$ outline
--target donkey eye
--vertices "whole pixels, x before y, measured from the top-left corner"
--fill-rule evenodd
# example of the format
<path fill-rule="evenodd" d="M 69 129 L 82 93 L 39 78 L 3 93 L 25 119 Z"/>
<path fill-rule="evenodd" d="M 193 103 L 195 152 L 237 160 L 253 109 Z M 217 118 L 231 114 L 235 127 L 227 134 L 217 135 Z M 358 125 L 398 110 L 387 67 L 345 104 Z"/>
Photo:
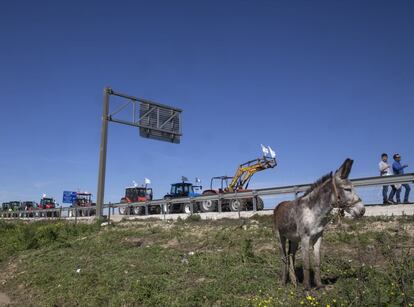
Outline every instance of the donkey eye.
<path fill-rule="evenodd" d="M 350 192 L 353 190 L 350 188 L 344 188 L 345 191 Z"/>

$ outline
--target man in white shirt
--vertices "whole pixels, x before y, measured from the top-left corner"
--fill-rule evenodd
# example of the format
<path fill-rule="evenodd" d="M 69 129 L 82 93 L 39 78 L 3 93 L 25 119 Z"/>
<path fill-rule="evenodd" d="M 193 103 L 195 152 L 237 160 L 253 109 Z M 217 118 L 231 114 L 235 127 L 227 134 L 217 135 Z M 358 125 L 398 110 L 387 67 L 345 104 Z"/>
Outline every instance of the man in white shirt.
<path fill-rule="evenodd" d="M 381 161 L 379 162 L 379 166 L 380 176 L 385 176 L 392 175 L 391 168 L 391 167 L 388 163 L 388 155 L 384 152 L 381 156 Z M 392 190 L 390 194 L 391 198 L 388 198 L 388 185 L 384 185 L 382 190 L 383 200 L 383 204 L 390 204 L 394 203 L 392 199 L 392 196 L 393 197 L 395 193 L 394 189 L 396 190 L 394 186 L 392 186 Z"/>

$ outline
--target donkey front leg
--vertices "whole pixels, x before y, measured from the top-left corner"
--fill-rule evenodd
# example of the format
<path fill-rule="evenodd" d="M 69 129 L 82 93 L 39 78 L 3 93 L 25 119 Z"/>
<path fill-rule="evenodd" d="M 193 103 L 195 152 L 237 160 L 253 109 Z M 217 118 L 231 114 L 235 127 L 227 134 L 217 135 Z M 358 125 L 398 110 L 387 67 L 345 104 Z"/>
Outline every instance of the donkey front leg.
<path fill-rule="evenodd" d="M 309 290 L 311 288 L 310 279 L 310 261 L 309 257 L 310 239 L 309 237 L 303 237 L 301 240 L 301 244 L 303 263 L 303 282 L 305 289 Z"/>
<path fill-rule="evenodd" d="M 295 272 L 295 255 L 298 247 L 298 243 L 297 242 L 293 242 L 289 240 L 289 248 L 288 252 L 289 262 L 289 276 L 291 281 L 296 288 L 297 286 L 297 280 Z"/>
<path fill-rule="evenodd" d="M 323 287 L 323 285 L 321 281 L 320 268 L 320 249 L 322 240 L 322 236 L 320 236 L 316 241 L 314 245 L 314 256 L 315 260 L 314 267 L 315 274 L 314 277 L 314 281 L 316 285 L 317 288 L 319 288 Z"/>
<path fill-rule="evenodd" d="M 279 233 L 280 245 L 280 250 L 282 262 L 282 283 L 285 285 L 287 282 L 288 274 L 287 276 L 288 270 L 288 259 L 286 251 L 286 237 L 285 237 L 280 234 Z"/>

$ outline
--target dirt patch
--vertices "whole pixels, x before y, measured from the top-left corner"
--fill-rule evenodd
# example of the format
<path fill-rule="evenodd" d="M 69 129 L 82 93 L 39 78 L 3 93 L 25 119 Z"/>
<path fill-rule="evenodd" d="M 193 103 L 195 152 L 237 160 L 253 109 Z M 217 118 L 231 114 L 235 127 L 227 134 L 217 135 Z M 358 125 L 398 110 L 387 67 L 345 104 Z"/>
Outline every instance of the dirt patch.
<path fill-rule="evenodd" d="M 135 248 L 145 247 L 150 245 L 144 238 L 136 237 L 127 237 L 122 240 L 123 245 L 131 247 L 137 247 Z"/>
<path fill-rule="evenodd" d="M 17 264 L 15 261 L 11 261 L 1 270 L 0 271 L 0 285 L 4 285 L 8 282 L 7 281 L 15 277 L 16 276 L 17 268 Z"/>
<path fill-rule="evenodd" d="M 275 244 L 273 243 L 264 243 L 256 245 L 256 251 L 260 253 L 260 252 L 267 251 L 272 251 L 272 252 L 276 250 Z"/>
<path fill-rule="evenodd" d="M 136 219 L 138 220 L 128 220 L 122 221 L 116 224 L 117 226 L 118 227 L 114 229 L 117 230 L 121 230 L 125 228 L 150 228 L 159 227 L 163 229 L 168 230 L 174 227 L 174 223 L 170 221 L 161 221 L 157 219 L 155 220 L 140 220 Z"/>
<path fill-rule="evenodd" d="M 10 299 L 5 293 L 1 292 L 0 293 L 0 306 L 6 306 L 10 304 L 11 304 L 11 300 Z"/>
<path fill-rule="evenodd" d="M 176 247 L 180 245 L 179 241 L 175 238 L 172 239 L 167 242 L 167 243 L 162 245 L 162 247 L 167 248 L 171 248 Z"/>

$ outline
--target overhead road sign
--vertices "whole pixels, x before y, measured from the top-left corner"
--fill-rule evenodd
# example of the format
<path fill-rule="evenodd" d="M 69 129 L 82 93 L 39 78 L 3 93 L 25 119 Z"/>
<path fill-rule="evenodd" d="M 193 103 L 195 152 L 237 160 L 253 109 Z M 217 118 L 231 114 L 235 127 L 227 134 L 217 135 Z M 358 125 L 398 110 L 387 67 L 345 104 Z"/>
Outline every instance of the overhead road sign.
<path fill-rule="evenodd" d="M 62 202 L 65 203 L 73 203 L 77 198 L 77 192 L 71 191 L 64 191 L 63 194 L 63 198 Z"/>
<path fill-rule="evenodd" d="M 146 99 L 139 98 L 116 92 L 111 89 L 109 89 L 111 95 L 117 96 L 129 100 L 117 109 L 109 114 L 108 120 L 117 123 L 139 127 L 139 132 L 141 137 L 164 141 L 180 144 L 181 132 L 181 109 L 169 106 Z M 127 118 L 123 118 L 119 116 L 119 113 L 129 107 L 132 116 Z"/>

